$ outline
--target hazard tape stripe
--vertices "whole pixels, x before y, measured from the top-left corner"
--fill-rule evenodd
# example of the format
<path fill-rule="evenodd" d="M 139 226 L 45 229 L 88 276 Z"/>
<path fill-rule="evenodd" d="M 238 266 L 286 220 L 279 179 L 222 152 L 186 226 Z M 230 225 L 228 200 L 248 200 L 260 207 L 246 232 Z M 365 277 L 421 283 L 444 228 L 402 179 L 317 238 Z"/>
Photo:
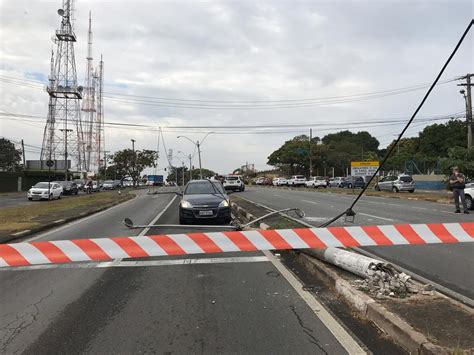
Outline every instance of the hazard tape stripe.
<path fill-rule="evenodd" d="M 56 264 L 83 261 L 99 261 L 123 258 L 151 257 L 173 255 L 265 250 L 363 246 L 410 245 L 422 244 L 474 242 L 474 222 L 467 223 L 417 224 L 316 228 L 273 230 L 257 230 L 236 232 L 191 233 L 184 234 L 86 239 L 24 243 L 0 244 L 0 267 L 37 265 L 38 264 Z"/>

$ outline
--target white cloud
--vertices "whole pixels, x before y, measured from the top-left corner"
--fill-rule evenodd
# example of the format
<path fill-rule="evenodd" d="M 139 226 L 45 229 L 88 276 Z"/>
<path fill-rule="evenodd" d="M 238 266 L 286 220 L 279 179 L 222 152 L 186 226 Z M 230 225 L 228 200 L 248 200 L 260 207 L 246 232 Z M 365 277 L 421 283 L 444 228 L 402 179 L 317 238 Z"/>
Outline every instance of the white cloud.
<path fill-rule="evenodd" d="M 201 100 L 280 100 L 340 96 L 398 88 L 432 81 L 473 14 L 473 2 L 460 0 L 431 2 L 419 1 L 317 1 L 313 2 L 283 1 L 238 2 L 218 1 L 207 2 L 99 1 L 77 1 L 75 30 L 77 35 L 76 60 L 79 83 L 84 79 L 88 12 L 92 11 L 94 38 L 93 54 L 97 63 L 100 54 L 104 54 L 106 91 L 134 95 Z M 424 92 L 416 92 L 366 101 L 293 109 L 253 110 L 210 110 L 143 105 L 105 100 L 106 121 L 167 126 L 226 125 L 340 121 L 410 116 Z M 59 23 L 56 11 L 61 1 L 40 2 L 5 0 L 0 3 L 0 74 L 26 78 L 27 72 L 48 74 L 52 36 Z M 222 172 L 228 172 L 248 161 L 264 169 L 267 156 L 286 140 L 297 134 L 293 129 L 284 135 L 210 135 L 203 145 L 203 161 L 206 167 Z M 48 99 L 45 91 L 1 83 L 0 88 L 1 109 L 11 112 L 46 116 Z M 107 130 L 106 142 L 108 149 L 112 151 L 128 147 L 130 138 L 136 139 L 138 148 L 155 149 L 157 141 L 157 131 L 111 128 Z M 465 107 L 454 82 L 438 87 L 421 114 L 426 116 L 460 111 Z M 32 145 L 41 147 L 43 123 L 0 120 L 1 135 L 24 140 Z M 449 67 L 444 77 L 449 78 L 473 71 L 473 37 L 472 33 Z M 167 147 L 191 153 L 194 149 L 189 142 L 176 139 L 177 132 L 166 132 L 165 137 Z M 399 129 L 400 125 L 387 128 L 368 128 L 386 144 Z M 185 133 L 193 139 L 201 139 L 203 135 L 194 132 Z M 330 132 L 315 129 L 315 133 L 320 136 Z M 160 165 L 165 166 L 164 153 Z"/>

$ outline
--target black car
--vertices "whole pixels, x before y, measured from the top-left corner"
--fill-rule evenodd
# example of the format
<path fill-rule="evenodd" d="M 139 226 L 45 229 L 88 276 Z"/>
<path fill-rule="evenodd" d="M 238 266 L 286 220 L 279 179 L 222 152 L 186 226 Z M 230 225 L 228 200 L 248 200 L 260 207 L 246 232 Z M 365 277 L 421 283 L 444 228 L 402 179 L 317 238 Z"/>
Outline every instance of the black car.
<path fill-rule="evenodd" d="M 195 180 L 188 183 L 183 193 L 181 194 L 182 198 L 179 205 L 179 218 L 180 224 L 190 224 L 194 222 L 209 222 L 230 223 L 231 219 L 230 202 L 222 185 L 219 181 L 201 180 Z"/>
<path fill-rule="evenodd" d="M 54 183 L 60 184 L 63 188 L 63 195 L 77 195 L 79 190 L 79 188 L 76 182 L 72 181 L 55 181 Z"/>

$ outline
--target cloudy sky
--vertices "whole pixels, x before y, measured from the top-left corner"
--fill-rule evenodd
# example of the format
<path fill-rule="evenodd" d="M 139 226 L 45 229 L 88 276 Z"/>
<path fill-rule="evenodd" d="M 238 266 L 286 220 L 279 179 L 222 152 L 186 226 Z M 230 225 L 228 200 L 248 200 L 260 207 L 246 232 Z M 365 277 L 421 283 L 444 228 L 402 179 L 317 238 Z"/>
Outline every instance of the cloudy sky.
<path fill-rule="evenodd" d="M 107 122 L 139 124 L 150 128 L 128 128 L 112 126 L 106 128 L 107 149 L 113 151 L 131 147 L 130 139 L 136 139 L 136 149 L 157 149 L 158 127 L 162 127 L 166 148 L 174 151 L 174 165 L 180 165 L 183 158 L 176 152 L 193 153 L 195 148 L 186 139 L 176 139 L 181 133 L 196 141 L 212 130 L 202 146 L 203 166 L 222 173 L 227 173 L 247 162 L 256 164 L 257 169 L 265 169 L 268 155 L 286 140 L 313 127 L 314 135 L 320 137 L 343 128 L 354 131 L 367 130 L 378 138 L 382 147 L 391 142 L 402 127 L 402 120 L 410 116 L 427 89 L 421 85 L 431 83 L 473 16 L 473 2 L 469 0 L 423 1 L 214 1 L 78 1 L 75 6 L 76 60 L 79 82 L 83 83 L 85 74 L 88 12 L 92 11 L 94 39 L 93 55 L 97 65 L 99 56 L 103 54 L 105 65 L 105 118 Z M 50 66 L 51 37 L 61 21 L 56 12 L 62 1 L 1 0 L 0 5 L 0 111 L 0 135 L 17 141 L 23 139 L 27 145 L 27 159 L 38 159 L 47 110 L 48 94 L 36 85 L 16 85 L 8 78 L 45 82 Z M 463 111 L 465 106 L 456 81 L 447 81 L 474 71 L 474 28 L 442 77 L 446 83 L 439 85 L 419 115 L 421 119 L 408 132 L 412 136 L 429 123 L 426 119 L 447 116 Z M 40 116 L 26 119 L 5 116 L 6 113 Z M 159 170 L 167 165 L 165 154 L 161 154 Z M 301 127 L 273 127 L 300 123 Z"/>

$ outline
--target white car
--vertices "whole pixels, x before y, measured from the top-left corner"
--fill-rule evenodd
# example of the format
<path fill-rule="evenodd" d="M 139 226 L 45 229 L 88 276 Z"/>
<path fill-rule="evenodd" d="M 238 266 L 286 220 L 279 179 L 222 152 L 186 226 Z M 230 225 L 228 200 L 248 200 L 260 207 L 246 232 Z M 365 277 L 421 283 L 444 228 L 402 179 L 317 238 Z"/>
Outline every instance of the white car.
<path fill-rule="evenodd" d="M 319 187 L 327 188 L 327 183 L 325 178 L 320 176 L 316 176 L 318 177 L 312 177 L 308 180 L 305 182 L 306 187 L 320 188 Z"/>
<path fill-rule="evenodd" d="M 245 185 L 241 176 L 237 175 L 228 175 L 224 177 L 223 186 L 225 190 L 240 191 L 244 191 L 245 189 Z"/>
<path fill-rule="evenodd" d="M 298 186 L 305 186 L 306 182 L 306 178 L 302 175 L 293 175 L 288 181 L 288 185 L 291 186 L 297 187 Z"/>
<path fill-rule="evenodd" d="M 39 182 L 33 186 L 29 191 L 28 189 L 27 196 L 28 200 L 43 200 L 41 199 L 51 200 L 56 198 L 59 199 L 63 196 L 63 189 L 61 185 L 57 183 Z"/>
<path fill-rule="evenodd" d="M 332 179 L 330 179 L 329 183 L 329 187 L 342 187 L 342 183 L 344 180 L 344 178 L 342 177 L 336 177 Z"/>
<path fill-rule="evenodd" d="M 284 186 L 284 185 L 288 186 L 288 180 L 284 178 L 274 178 L 272 182 L 274 186 Z"/>
<path fill-rule="evenodd" d="M 474 203 L 473 205 L 474 199 L 474 184 L 467 184 L 466 188 L 464 190 L 465 195 L 466 199 L 466 202 L 468 210 L 473 210 L 474 208 Z"/>

